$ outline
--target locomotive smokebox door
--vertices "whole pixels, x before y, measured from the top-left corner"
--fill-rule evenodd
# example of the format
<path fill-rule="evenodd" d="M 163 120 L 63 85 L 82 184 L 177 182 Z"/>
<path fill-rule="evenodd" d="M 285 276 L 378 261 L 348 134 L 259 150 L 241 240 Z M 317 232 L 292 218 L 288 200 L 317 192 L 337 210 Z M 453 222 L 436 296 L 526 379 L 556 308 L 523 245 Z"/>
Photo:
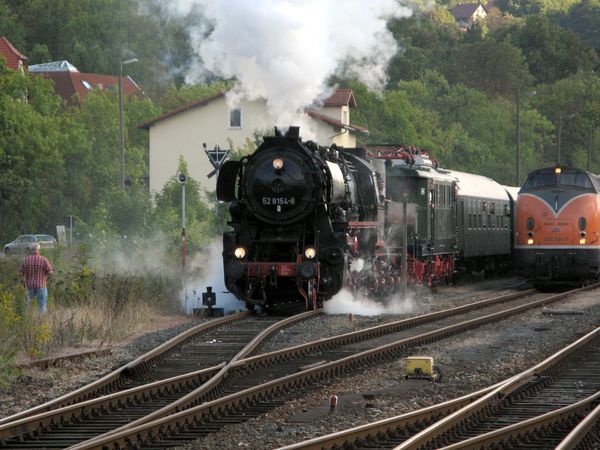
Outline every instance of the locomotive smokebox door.
<path fill-rule="evenodd" d="M 207 291 L 202 293 L 202 302 L 203 306 L 213 307 L 216 303 L 216 293 L 212 292 L 212 288 L 211 286 L 207 286 L 206 290 Z"/>

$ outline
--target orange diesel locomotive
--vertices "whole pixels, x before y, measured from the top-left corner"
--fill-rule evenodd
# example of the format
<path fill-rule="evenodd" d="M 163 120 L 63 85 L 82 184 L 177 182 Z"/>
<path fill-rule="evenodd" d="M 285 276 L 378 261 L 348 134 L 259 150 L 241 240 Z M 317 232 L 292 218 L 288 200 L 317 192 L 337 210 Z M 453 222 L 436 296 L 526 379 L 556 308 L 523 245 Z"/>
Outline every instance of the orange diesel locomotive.
<path fill-rule="evenodd" d="M 515 268 L 518 274 L 534 282 L 536 286 L 555 284 L 578 284 L 598 277 L 600 273 L 600 177 L 587 171 L 571 168 L 552 167 L 537 170 L 530 173 L 525 183 L 519 192 L 516 210 L 514 253 Z"/>

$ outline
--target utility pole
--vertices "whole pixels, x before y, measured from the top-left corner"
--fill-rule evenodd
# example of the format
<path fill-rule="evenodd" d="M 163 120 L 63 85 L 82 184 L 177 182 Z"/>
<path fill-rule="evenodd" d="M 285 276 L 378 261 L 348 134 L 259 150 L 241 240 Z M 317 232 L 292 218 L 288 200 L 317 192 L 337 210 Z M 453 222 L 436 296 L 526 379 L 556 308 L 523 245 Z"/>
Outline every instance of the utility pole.
<path fill-rule="evenodd" d="M 120 159 L 120 165 L 119 184 L 121 189 L 125 189 L 125 143 L 123 119 L 123 96 L 122 79 L 123 65 L 131 64 L 138 61 L 137 58 L 132 58 L 124 61 L 120 58 L 119 63 L 118 93 L 118 107 L 119 137 Z"/>

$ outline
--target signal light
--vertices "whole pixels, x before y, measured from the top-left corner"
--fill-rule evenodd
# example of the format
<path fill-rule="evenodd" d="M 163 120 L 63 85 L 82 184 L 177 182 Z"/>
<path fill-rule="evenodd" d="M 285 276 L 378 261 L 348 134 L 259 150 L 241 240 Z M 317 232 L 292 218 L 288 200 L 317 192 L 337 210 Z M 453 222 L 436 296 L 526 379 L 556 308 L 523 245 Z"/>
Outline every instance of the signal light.
<path fill-rule="evenodd" d="M 530 237 L 527 241 L 527 242 L 528 245 L 532 245 L 534 242 L 535 241 L 531 238 Z"/>
<path fill-rule="evenodd" d="M 243 247 L 237 247 L 234 252 L 235 257 L 239 259 L 243 259 L 245 257 L 246 253 L 246 249 Z"/>
<path fill-rule="evenodd" d="M 312 260 L 316 255 L 316 249 L 313 247 L 307 247 L 304 252 L 304 255 L 307 259 Z"/>

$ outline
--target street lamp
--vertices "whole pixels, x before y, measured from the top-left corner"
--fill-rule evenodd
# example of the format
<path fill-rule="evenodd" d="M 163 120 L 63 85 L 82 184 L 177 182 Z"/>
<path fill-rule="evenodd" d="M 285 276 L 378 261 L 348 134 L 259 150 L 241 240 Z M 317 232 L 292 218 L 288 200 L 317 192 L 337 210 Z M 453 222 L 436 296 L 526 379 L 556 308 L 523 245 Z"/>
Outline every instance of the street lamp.
<path fill-rule="evenodd" d="M 138 61 L 138 58 L 133 58 L 125 60 L 120 59 L 119 71 L 118 88 L 119 130 L 120 159 L 120 186 L 123 190 L 125 186 L 125 143 L 123 121 L 123 104 L 122 79 L 123 65 L 127 65 Z"/>
<path fill-rule="evenodd" d="M 562 130 L 563 118 L 562 113 L 559 113 L 558 119 L 557 142 L 557 165 L 560 166 L 561 162 L 561 142 Z M 575 117 L 575 114 L 570 114 L 564 117 L 564 119 L 568 121 L 574 117 Z"/>
<path fill-rule="evenodd" d="M 596 128 L 590 127 L 588 139 L 588 145 L 587 166 L 587 170 L 591 172 L 592 160 L 592 143 L 593 145 L 594 132 L 600 128 Z"/>
<path fill-rule="evenodd" d="M 520 112 L 521 96 L 520 89 L 517 89 L 516 94 L 516 186 L 520 186 Z M 537 94 L 536 90 L 525 94 L 527 96 L 534 96 Z"/>

